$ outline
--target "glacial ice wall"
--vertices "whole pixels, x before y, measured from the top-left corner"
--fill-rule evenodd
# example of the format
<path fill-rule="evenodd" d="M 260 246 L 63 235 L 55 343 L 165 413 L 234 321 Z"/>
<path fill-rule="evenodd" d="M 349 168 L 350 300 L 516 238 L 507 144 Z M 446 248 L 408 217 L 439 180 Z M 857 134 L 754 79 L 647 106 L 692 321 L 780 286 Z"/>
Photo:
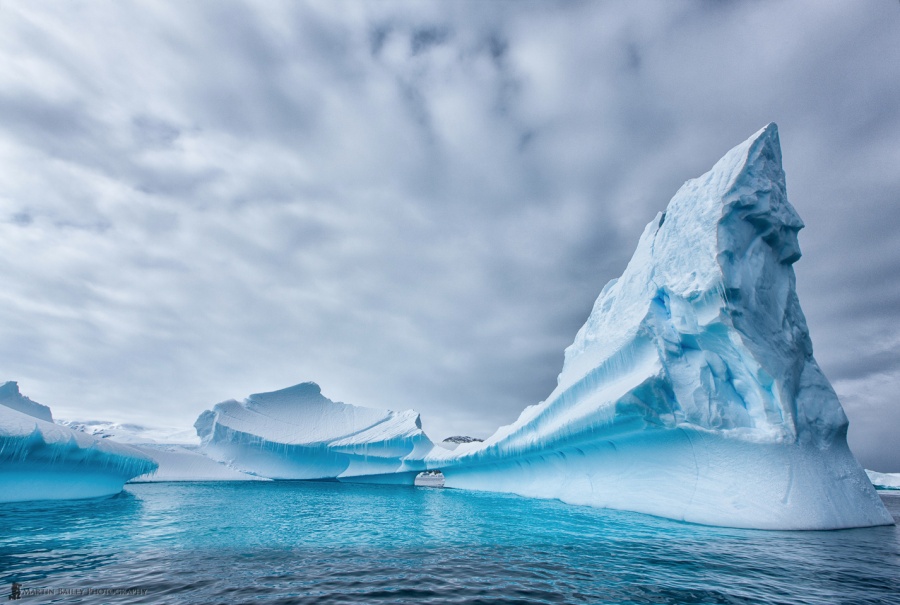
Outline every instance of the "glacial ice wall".
<path fill-rule="evenodd" d="M 307 382 L 277 391 L 252 395 L 243 402 L 233 400 L 222 402 L 200 415 L 195 425 L 204 454 L 245 472 L 274 479 L 337 479 L 412 484 L 417 472 L 424 470 L 423 457 L 434 445 L 422 430 L 419 415 L 412 410 L 401 412 L 360 407 L 333 401 L 323 396 L 317 383 Z"/>
<path fill-rule="evenodd" d="M 787 199 L 777 127 L 772 123 L 727 153 L 707 174 L 685 183 L 662 212 L 647 226 L 623 275 L 604 286 L 588 319 L 567 351 L 557 387 L 543 403 L 526 408 L 518 419 L 482 443 L 462 444 L 454 453 L 435 448 L 426 459 L 427 467 L 443 469 L 447 486 L 508 492 L 646 513 L 703 524 L 776 529 L 825 529 L 889 524 L 893 522 L 846 443 L 847 421 L 836 395 L 814 359 L 809 332 L 797 298 L 793 265 L 800 257 L 797 233 L 804 225 Z"/>
<path fill-rule="evenodd" d="M 126 480 L 150 472 L 156 468 L 156 463 L 132 448 L 103 440 L 55 424 L 40 417 L 50 415 L 49 409 L 20 396 L 17 386 L 14 394 L 34 405 L 27 408 L 37 413 L 32 416 L 16 407 L 0 406 L 0 502 L 54 499 L 84 498 L 111 495 L 121 491 Z M 20 399 L 11 395 L 0 403 L 11 399 L 18 403 Z"/>

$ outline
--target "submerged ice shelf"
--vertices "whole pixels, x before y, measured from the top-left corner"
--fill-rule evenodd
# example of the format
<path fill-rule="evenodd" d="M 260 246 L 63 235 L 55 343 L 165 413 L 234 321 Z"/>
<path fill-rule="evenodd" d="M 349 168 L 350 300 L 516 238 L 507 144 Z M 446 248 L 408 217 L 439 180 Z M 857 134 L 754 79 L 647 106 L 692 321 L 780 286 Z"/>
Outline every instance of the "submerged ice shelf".
<path fill-rule="evenodd" d="M 91 436 L 53 423 L 49 408 L 36 403 L 20 394 L 16 383 L 9 382 L 0 387 L 0 502 L 52 499 L 87 498 L 118 493 L 128 479 L 153 471 L 157 465 L 152 460 L 133 448 Z"/>
<path fill-rule="evenodd" d="M 796 234 L 804 225 L 787 199 L 777 127 L 772 123 L 726 154 L 707 174 L 684 184 L 663 212 L 647 226 L 623 275 L 607 284 L 566 354 L 557 387 L 543 403 L 525 409 L 518 420 L 482 443 L 464 444 L 452 452 L 435 448 L 426 459 L 426 466 L 443 470 L 447 486 L 512 493 L 646 513 L 703 524 L 772 529 L 831 529 L 894 523 L 846 442 L 847 420 L 833 390 L 814 359 L 808 329 L 796 295 L 793 263 L 801 257 Z"/>

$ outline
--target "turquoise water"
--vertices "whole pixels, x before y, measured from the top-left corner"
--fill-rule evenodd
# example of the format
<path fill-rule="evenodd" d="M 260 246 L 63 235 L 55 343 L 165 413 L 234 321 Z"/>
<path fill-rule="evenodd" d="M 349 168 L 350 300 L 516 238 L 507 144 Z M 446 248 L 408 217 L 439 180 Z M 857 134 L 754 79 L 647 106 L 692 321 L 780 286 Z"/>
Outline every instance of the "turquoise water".
<path fill-rule="evenodd" d="M 0 598 L 6 599 L 12 582 L 20 582 L 24 603 L 701 603 L 900 603 L 900 530 L 894 527 L 826 532 L 769 532 L 715 528 L 684 524 L 637 514 L 570 506 L 557 502 L 457 490 L 309 482 L 175 484 L 132 484 L 118 497 L 81 501 L 2 504 L 0 513 Z M 895 518 L 900 518 L 900 495 L 882 496 Z"/>

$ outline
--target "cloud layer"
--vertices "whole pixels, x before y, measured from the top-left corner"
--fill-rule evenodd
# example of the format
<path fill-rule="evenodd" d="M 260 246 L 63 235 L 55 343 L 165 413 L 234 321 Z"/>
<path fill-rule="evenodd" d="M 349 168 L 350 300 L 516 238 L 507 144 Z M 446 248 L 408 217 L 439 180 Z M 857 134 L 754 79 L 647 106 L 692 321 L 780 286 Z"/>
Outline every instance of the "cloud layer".
<path fill-rule="evenodd" d="M 900 239 L 894 235 L 900 222 L 900 35 L 900 5 L 873 0 L 854 3 L 392 3 L 82 2 L 61 4 L 5 3 L 0 8 L 0 307 L 0 369 L 59 415 L 185 425 L 216 401 L 315 379 L 330 398 L 370 406 L 418 409 L 436 438 L 456 433 L 485 436 L 552 391 L 563 354 L 604 283 L 622 271 L 644 226 L 686 179 L 706 171 L 721 154 L 771 120 L 780 123 L 790 199 L 806 222 L 797 279 L 819 361 L 841 396 L 851 422 L 851 444 L 865 466 L 900 471 L 900 409 L 893 394 L 900 375 Z"/>

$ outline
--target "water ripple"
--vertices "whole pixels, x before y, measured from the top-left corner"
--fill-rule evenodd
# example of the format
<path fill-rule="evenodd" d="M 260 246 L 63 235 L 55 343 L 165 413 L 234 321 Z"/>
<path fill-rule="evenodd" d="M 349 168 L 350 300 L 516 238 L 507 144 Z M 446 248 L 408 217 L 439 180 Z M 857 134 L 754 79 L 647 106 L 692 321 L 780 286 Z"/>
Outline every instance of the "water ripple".
<path fill-rule="evenodd" d="M 68 603 L 354 603 L 455 603 L 532 604 L 569 603 L 900 604 L 900 532 L 894 527 L 827 532 L 772 532 L 703 527 L 628 513 L 569 506 L 557 502 L 461 491 L 381 486 L 288 482 L 272 484 L 154 484 L 129 486 L 128 491 L 114 498 L 76 502 L 7 504 L 0 507 L 0 583 L 19 581 L 26 590 L 45 591 L 31 602 Z M 894 517 L 900 517 L 900 495 L 883 496 Z M 96 592 L 134 590 L 133 594 L 96 594 Z"/>

